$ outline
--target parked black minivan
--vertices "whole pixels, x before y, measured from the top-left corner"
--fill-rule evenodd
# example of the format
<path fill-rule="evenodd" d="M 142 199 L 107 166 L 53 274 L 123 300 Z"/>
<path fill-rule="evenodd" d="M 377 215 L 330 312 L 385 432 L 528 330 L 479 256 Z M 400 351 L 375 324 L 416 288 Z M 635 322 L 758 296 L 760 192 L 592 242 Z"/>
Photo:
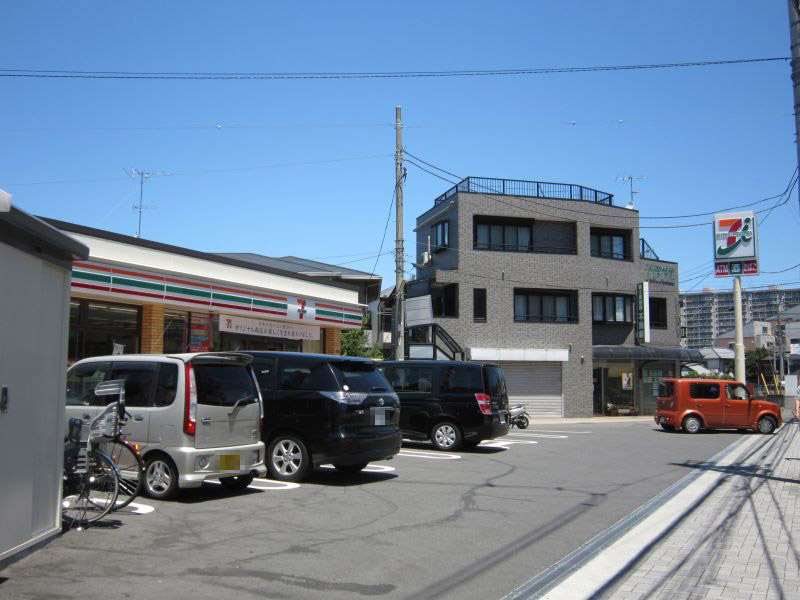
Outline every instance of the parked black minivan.
<path fill-rule="evenodd" d="M 463 446 L 476 446 L 480 441 L 500 437 L 506 434 L 509 428 L 508 401 L 503 371 L 499 366 L 488 363 L 468 361 L 408 360 L 404 361 L 386 361 L 380 366 L 401 401 L 400 428 L 404 437 L 431 440 L 439 450 L 455 450 Z"/>
<path fill-rule="evenodd" d="M 390 459 L 401 449 L 398 398 L 374 361 L 359 358 L 291 352 L 247 351 L 253 358 L 251 365 L 255 372 L 263 398 L 265 414 L 262 436 L 267 448 L 265 461 L 271 478 L 284 481 L 300 481 L 316 466 L 331 463 L 340 471 L 350 473 L 360 472 L 369 462 Z"/>

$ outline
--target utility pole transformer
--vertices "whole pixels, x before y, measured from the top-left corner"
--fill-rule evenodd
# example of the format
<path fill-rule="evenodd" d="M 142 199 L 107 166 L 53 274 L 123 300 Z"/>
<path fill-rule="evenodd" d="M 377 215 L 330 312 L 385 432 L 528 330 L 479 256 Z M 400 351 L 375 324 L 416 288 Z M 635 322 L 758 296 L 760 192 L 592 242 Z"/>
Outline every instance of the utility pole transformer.
<path fill-rule="evenodd" d="M 395 124 L 396 140 L 395 167 L 396 235 L 395 255 L 396 259 L 396 273 L 393 339 L 394 357 L 397 361 L 405 359 L 404 338 L 404 291 L 403 287 L 404 275 L 403 207 L 403 181 L 404 175 L 402 133 L 402 121 L 401 106 L 396 106 L 396 120 Z"/>
<path fill-rule="evenodd" d="M 798 165 L 800 168 L 800 124 L 800 8 L 798 8 L 798 0 L 789 0 L 789 14 L 791 57 L 791 77 L 793 84 L 793 90 L 794 106 L 793 111 L 795 122 L 795 140 Z"/>

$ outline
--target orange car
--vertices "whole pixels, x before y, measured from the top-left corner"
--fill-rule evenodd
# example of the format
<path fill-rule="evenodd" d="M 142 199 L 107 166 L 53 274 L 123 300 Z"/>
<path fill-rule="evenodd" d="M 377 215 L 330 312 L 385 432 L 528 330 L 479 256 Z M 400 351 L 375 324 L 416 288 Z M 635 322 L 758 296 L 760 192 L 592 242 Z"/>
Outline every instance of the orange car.
<path fill-rule="evenodd" d="M 665 430 L 670 431 L 679 427 L 688 433 L 696 433 L 704 428 L 752 429 L 765 434 L 770 434 L 783 423 L 779 405 L 770 401 L 754 398 L 744 383 L 727 380 L 701 379 L 663 379 L 659 385 L 655 422 Z"/>

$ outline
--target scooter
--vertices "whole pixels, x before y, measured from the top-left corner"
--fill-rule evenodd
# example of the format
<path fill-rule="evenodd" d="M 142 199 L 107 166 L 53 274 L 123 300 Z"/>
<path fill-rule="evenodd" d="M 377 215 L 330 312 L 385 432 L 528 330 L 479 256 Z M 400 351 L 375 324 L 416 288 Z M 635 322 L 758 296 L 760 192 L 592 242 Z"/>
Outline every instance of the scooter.
<path fill-rule="evenodd" d="M 515 426 L 520 429 L 526 429 L 529 424 L 530 418 L 523 405 L 517 405 L 509 408 L 509 422 L 511 426 Z"/>

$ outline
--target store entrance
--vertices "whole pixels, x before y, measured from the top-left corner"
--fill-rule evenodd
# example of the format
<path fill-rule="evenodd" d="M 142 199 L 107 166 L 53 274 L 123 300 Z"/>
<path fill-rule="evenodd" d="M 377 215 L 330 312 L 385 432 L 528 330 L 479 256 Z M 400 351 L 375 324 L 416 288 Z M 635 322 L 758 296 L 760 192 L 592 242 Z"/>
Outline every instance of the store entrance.
<path fill-rule="evenodd" d="M 226 332 L 220 332 L 219 349 L 223 351 L 279 351 L 302 352 L 302 341 L 242 334 Z"/>

